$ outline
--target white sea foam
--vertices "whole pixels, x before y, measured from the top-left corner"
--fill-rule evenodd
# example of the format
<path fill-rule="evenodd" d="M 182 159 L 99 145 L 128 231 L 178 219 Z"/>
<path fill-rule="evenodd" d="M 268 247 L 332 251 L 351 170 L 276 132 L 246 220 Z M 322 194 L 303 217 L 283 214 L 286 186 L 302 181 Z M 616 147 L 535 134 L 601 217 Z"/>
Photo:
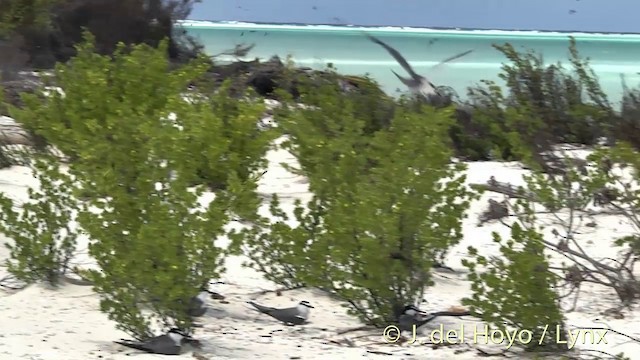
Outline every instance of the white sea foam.
<path fill-rule="evenodd" d="M 361 32 L 364 31 L 372 33 L 384 32 L 422 33 L 439 34 L 505 36 L 521 37 L 525 36 L 542 37 L 550 38 L 555 37 L 566 38 L 570 35 L 581 38 L 587 38 L 591 40 L 608 39 L 615 37 L 621 39 L 636 40 L 640 40 L 640 34 L 571 32 L 525 30 L 497 30 L 475 29 L 461 29 L 463 28 L 450 29 L 411 27 L 385 26 L 374 27 L 351 25 L 298 24 L 278 24 L 258 23 L 234 21 L 217 21 L 183 20 L 177 22 L 181 26 L 187 27 L 210 28 L 237 28 L 255 30 L 307 30 L 338 31 L 342 32 L 347 31 Z"/>

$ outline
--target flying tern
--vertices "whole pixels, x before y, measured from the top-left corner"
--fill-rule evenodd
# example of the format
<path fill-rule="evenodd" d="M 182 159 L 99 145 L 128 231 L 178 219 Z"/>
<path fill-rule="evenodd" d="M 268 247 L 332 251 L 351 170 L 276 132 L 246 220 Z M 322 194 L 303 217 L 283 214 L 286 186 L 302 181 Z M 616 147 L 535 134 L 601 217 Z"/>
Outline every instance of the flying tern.
<path fill-rule="evenodd" d="M 399 64 L 410 76 L 412 78 L 406 78 L 399 75 L 395 71 L 391 70 L 393 74 L 415 94 L 421 95 L 427 98 L 435 96 L 441 96 L 434 84 L 425 77 L 416 73 L 404 57 L 395 49 L 379 39 L 369 34 L 365 35 L 373 42 L 383 47 Z M 467 55 L 474 50 L 468 50 L 464 52 L 445 59 L 436 66 L 449 62 Z"/>

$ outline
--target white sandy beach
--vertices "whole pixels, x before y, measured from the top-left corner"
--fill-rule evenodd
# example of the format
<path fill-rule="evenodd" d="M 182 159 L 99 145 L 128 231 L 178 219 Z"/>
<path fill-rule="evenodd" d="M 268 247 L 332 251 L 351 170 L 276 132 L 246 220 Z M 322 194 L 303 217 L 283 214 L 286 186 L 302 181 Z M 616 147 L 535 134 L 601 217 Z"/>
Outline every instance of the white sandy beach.
<path fill-rule="evenodd" d="M 484 326 L 472 318 L 443 318 L 427 325 L 423 338 L 427 341 L 429 332 L 442 324 L 445 330 L 465 328 L 465 345 L 439 346 L 411 344 L 399 345 L 385 343 L 380 332 L 352 332 L 338 336 L 338 330 L 360 326 L 358 320 L 346 314 L 346 310 L 336 300 L 316 290 L 289 290 L 278 296 L 273 292 L 261 295 L 260 291 L 277 289 L 275 285 L 263 279 L 259 273 L 241 266 L 242 257 L 231 257 L 226 260 L 227 271 L 221 281 L 225 283 L 211 288 L 226 297 L 225 301 L 212 301 L 210 310 L 202 321 L 204 327 L 196 330 L 195 336 L 206 344 L 201 354 L 211 359 L 350 359 L 354 358 L 373 359 L 393 358 L 406 359 L 475 359 L 480 356 L 468 345 L 472 343 L 473 329 Z M 54 290 L 42 285 L 34 285 L 14 293 L 0 293 L 0 359 L 61 360 L 77 360 L 96 359 L 117 360 L 133 358 L 142 360 L 162 358 L 157 355 L 141 354 L 112 342 L 127 335 L 115 329 L 115 324 L 99 311 L 98 297 L 89 286 L 66 285 Z M 624 319 L 616 319 L 600 313 L 618 304 L 615 294 L 605 288 L 591 287 L 583 289 L 576 311 L 567 314 L 569 326 L 603 326 L 595 321 L 599 317 L 615 330 L 640 338 L 639 311 L 624 312 Z M 445 264 L 465 274 L 461 259 L 465 258 L 467 246 L 472 245 L 485 254 L 498 254 L 498 246 L 492 241 L 491 231 L 507 234 L 504 225 L 490 223 L 477 228 L 477 216 L 485 209 L 488 198 L 503 199 L 499 194 L 486 193 L 480 200 L 473 203 L 465 223 L 464 241 L 451 250 Z M 281 197 L 282 205 L 291 207 L 295 199 L 309 200 L 310 196 L 304 179 L 286 171 L 279 163 L 294 163 L 295 159 L 285 150 L 272 150 L 268 155 L 270 166 L 261 181 L 259 191 L 267 196 L 275 192 Z M 450 274 L 435 272 L 435 284 L 424 297 L 429 301 L 419 305 L 425 311 L 440 311 L 461 303 L 462 298 L 470 295 L 470 288 L 464 274 Z M 274 306 L 289 306 L 301 300 L 309 300 L 315 307 L 311 312 L 310 324 L 298 327 L 287 327 L 266 316 L 248 310 L 245 301 L 253 299 Z M 493 175 L 499 181 L 523 184 L 522 175 L 526 172 L 514 163 L 477 162 L 469 164 L 468 183 L 484 183 Z M 598 225 L 589 236 L 592 241 L 585 245 L 605 256 L 616 250 L 611 245 L 613 236 L 629 231 L 616 216 L 607 216 L 597 220 Z M 0 170 L 0 191 L 20 201 L 27 200 L 27 187 L 36 184 L 26 167 L 14 167 Z M 640 359 L 640 344 L 609 332 L 606 337 L 607 344 L 577 344 L 582 349 L 590 348 L 615 353 L 624 352 L 633 359 Z M 80 266 L 86 265 L 88 260 L 81 244 L 76 262 Z M 505 345 L 483 345 L 487 351 L 495 351 Z M 8 257 L 8 249 L 1 247 L 0 261 Z M 7 274 L 3 266 L 0 270 L 0 278 Z M 190 358 L 193 354 L 185 354 L 176 358 Z"/>

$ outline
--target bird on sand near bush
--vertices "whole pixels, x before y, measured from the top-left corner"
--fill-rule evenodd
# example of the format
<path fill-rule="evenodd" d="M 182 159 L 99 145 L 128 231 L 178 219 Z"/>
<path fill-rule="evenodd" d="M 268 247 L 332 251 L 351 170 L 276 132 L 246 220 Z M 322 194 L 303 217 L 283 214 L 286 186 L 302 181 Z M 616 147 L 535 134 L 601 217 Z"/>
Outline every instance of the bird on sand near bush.
<path fill-rule="evenodd" d="M 191 297 L 188 301 L 186 309 L 187 314 L 191 317 L 200 317 L 204 315 L 208 310 L 207 301 L 209 299 L 224 299 L 224 296 L 221 295 L 208 289 L 206 285 L 205 285 L 200 288 L 199 293 L 195 296 Z M 159 298 L 152 298 L 151 302 L 156 302 L 160 300 Z"/>
<path fill-rule="evenodd" d="M 186 334 L 182 331 L 176 328 L 172 328 L 165 334 L 150 338 L 143 341 L 137 341 L 122 339 L 119 341 L 115 341 L 117 344 L 148 353 L 163 355 L 180 355 L 194 349 L 198 349 L 202 347 L 200 341 Z"/>
<path fill-rule="evenodd" d="M 428 316 L 428 313 L 421 310 L 414 305 L 406 305 L 402 313 L 398 318 L 398 327 L 400 330 L 407 331 L 412 330 L 413 326 L 419 327 L 418 324 L 423 325 L 419 322 L 424 319 L 424 317 Z"/>
<path fill-rule="evenodd" d="M 445 316 L 462 316 L 471 315 L 471 313 L 465 309 L 453 307 L 447 311 L 443 311 L 431 313 L 426 312 L 421 310 L 414 305 L 406 305 L 403 312 L 398 318 L 398 328 L 402 331 L 412 331 L 414 326 L 417 329 L 429 322 L 433 321 L 436 317 Z"/>
<path fill-rule="evenodd" d="M 442 97 L 435 85 L 425 77 L 416 73 L 404 57 L 397 50 L 375 37 L 369 34 L 365 35 L 373 42 L 383 47 L 412 78 L 405 78 L 396 73 L 395 71 L 391 70 L 393 74 L 415 94 L 423 96 L 428 99 L 434 97 Z M 444 60 L 437 65 L 440 65 L 452 61 L 467 55 L 474 50 L 468 50 L 464 52 L 453 56 Z"/>
<path fill-rule="evenodd" d="M 206 312 L 208 308 L 206 304 L 207 300 L 208 299 L 218 295 L 218 294 L 209 290 L 203 286 L 198 294 L 190 299 L 188 308 L 187 313 L 192 317 L 198 317 L 203 316 Z"/>
<path fill-rule="evenodd" d="M 271 307 L 260 305 L 252 301 L 248 301 L 247 303 L 253 306 L 257 311 L 270 316 L 288 325 L 301 325 L 307 322 L 310 314 L 310 309 L 314 307 L 307 301 L 303 299 L 297 306 L 279 309 Z"/>

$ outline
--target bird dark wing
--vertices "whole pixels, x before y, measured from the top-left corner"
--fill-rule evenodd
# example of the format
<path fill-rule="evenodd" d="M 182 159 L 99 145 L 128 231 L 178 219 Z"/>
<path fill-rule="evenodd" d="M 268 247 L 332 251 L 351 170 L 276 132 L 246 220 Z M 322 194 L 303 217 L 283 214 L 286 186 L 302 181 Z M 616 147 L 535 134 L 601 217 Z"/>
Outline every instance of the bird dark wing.
<path fill-rule="evenodd" d="M 270 307 L 260 305 L 252 301 L 248 301 L 247 303 L 248 303 L 258 310 L 259 311 L 265 314 L 271 315 L 271 313 L 277 309 Z"/>
<path fill-rule="evenodd" d="M 203 305 L 199 307 L 193 307 L 188 310 L 188 315 L 192 317 L 200 317 L 204 315 L 207 311 L 208 310 L 206 306 Z"/>
<path fill-rule="evenodd" d="M 116 341 L 115 343 L 134 349 L 146 352 L 151 353 L 166 355 L 180 355 L 181 351 L 181 347 L 177 345 L 166 335 L 162 335 L 150 339 L 144 342 L 137 342 L 128 340 Z"/>
<path fill-rule="evenodd" d="M 146 343 L 133 342 L 123 341 L 116 341 L 117 344 L 148 353 L 160 354 L 165 355 L 180 355 L 181 349 L 179 346 L 165 343 L 160 345 L 152 346 Z"/>
<path fill-rule="evenodd" d="M 446 59 L 440 62 L 440 64 L 443 64 L 457 59 L 465 56 L 474 51 L 472 50 L 467 50 L 467 51 L 457 54 Z"/>
<path fill-rule="evenodd" d="M 432 268 L 436 269 L 440 269 L 445 270 L 452 272 L 457 272 L 452 268 L 447 266 L 439 262 L 434 262 L 432 266 Z"/>
<path fill-rule="evenodd" d="M 465 56 L 473 52 L 473 49 L 460 53 L 446 59 L 435 65 L 431 68 L 432 71 L 437 68 L 447 63 Z"/>
<path fill-rule="evenodd" d="M 396 73 L 395 71 L 391 70 L 392 73 L 404 84 L 409 87 L 412 87 L 416 85 L 416 82 L 409 79 L 403 77 Z"/>
<path fill-rule="evenodd" d="M 464 316 L 471 315 L 470 311 L 457 312 L 453 311 L 439 311 L 441 312 L 436 312 L 428 314 L 427 316 L 419 321 L 418 327 L 423 325 L 433 320 L 437 317 L 444 316 L 452 316 L 459 317 Z"/>
<path fill-rule="evenodd" d="M 127 347 L 137 350 L 143 351 L 149 353 L 153 352 L 149 350 L 143 343 L 128 341 L 113 341 L 117 344 Z"/>
<path fill-rule="evenodd" d="M 418 328 L 431 321 L 437 317 L 430 314 L 426 316 L 415 316 L 403 314 L 398 317 L 398 326 L 400 330 L 407 331 L 412 330 L 414 325 L 417 329 Z"/>
<path fill-rule="evenodd" d="M 454 316 L 459 317 L 468 315 L 472 314 L 468 311 L 461 312 L 451 311 L 443 311 L 431 313 L 425 316 L 421 317 L 412 316 L 404 314 L 398 317 L 398 325 L 401 330 L 407 331 L 412 329 L 414 325 L 418 328 L 432 321 L 436 318 L 442 316 Z"/>
<path fill-rule="evenodd" d="M 161 335 L 150 339 L 145 342 L 147 347 L 151 349 L 154 353 L 168 355 L 179 355 L 181 352 L 181 346 L 177 345 L 168 335 Z"/>
<path fill-rule="evenodd" d="M 390 46 L 378 39 L 371 35 L 367 34 L 365 35 L 373 42 L 385 48 L 395 59 L 403 68 L 408 73 L 410 74 L 412 78 L 417 79 L 419 78 L 419 75 L 414 71 L 410 65 L 402 55 L 396 50 Z"/>
<path fill-rule="evenodd" d="M 207 310 L 207 307 L 205 303 L 198 298 L 197 297 L 193 297 L 190 301 L 188 310 L 188 314 L 193 317 L 197 317 L 201 316 L 205 314 Z"/>
<path fill-rule="evenodd" d="M 438 312 L 435 312 L 428 315 L 430 315 L 434 317 L 443 316 L 454 316 L 458 317 L 471 315 L 471 311 L 442 311 Z"/>
<path fill-rule="evenodd" d="M 302 316 L 300 314 L 296 306 L 290 308 L 278 309 L 274 309 L 268 314 L 278 320 L 285 323 L 296 325 L 300 325 L 306 322 L 306 319 Z"/>

